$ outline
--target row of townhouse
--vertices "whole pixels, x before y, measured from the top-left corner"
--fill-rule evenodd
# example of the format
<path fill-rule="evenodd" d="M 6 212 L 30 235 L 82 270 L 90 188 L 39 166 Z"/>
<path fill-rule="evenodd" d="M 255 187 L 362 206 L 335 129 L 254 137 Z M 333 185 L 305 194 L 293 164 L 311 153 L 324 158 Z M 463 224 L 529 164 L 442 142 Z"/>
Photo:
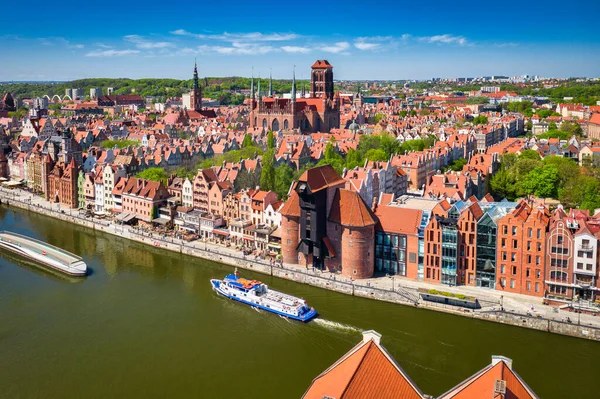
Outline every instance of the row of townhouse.
<path fill-rule="evenodd" d="M 347 182 L 331 168 L 324 166 L 308 170 L 294 186 L 291 196 L 282 209 L 282 242 L 284 262 L 303 264 L 340 271 L 350 278 L 368 278 L 376 273 L 397 275 L 437 284 L 474 286 L 506 292 L 542 297 L 551 302 L 569 303 L 580 299 L 589 305 L 598 303 L 598 250 L 600 234 L 600 217 L 592 218 L 588 212 L 573 210 L 567 213 L 560 207 L 551 214 L 543 202 L 534 199 L 495 202 L 489 194 L 480 199 L 473 196 L 465 200 L 427 198 L 380 193 L 378 200 L 371 204 L 364 201 L 358 192 L 347 188 Z"/>

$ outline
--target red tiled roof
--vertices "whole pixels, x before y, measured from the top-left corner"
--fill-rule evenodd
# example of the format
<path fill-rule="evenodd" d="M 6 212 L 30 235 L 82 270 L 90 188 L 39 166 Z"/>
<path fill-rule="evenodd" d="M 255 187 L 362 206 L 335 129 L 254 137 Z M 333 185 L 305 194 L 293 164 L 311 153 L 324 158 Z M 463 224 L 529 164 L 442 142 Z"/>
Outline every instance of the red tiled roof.
<path fill-rule="evenodd" d="M 423 396 L 400 367 L 383 348 L 372 340 L 360 343 L 328 369 L 316 378 L 303 396 L 303 399 L 320 399 L 327 397 L 338 399 L 421 399 Z"/>
<path fill-rule="evenodd" d="M 495 364 L 491 364 L 455 387 L 448 392 L 440 396 L 438 399 L 475 399 L 499 397 L 494 395 L 497 380 L 505 381 L 506 385 L 506 399 L 535 399 L 539 398 L 535 394 L 518 375 L 511 368 L 503 359 Z"/>
<path fill-rule="evenodd" d="M 326 60 L 318 60 L 310 67 L 313 68 L 333 68 L 333 66 Z"/>
<path fill-rule="evenodd" d="M 344 184 L 345 180 L 338 174 L 332 166 L 328 165 L 324 165 L 309 169 L 302 174 L 299 179 L 300 182 L 306 182 L 313 193 L 334 185 Z"/>
<path fill-rule="evenodd" d="M 299 197 L 295 190 L 292 190 L 290 197 L 285 203 L 283 207 L 281 208 L 280 212 L 283 216 L 294 217 L 300 217 L 301 213 L 300 212 L 300 206 Z"/>
<path fill-rule="evenodd" d="M 395 206 L 377 206 L 375 214 L 378 218 L 377 229 L 387 232 L 411 235 L 417 234 L 422 215 L 422 211 L 417 209 L 403 208 Z"/>
<path fill-rule="evenodd" d="M 363 202 L 359 194 L 353 191 L 342 189 L 338 189 L 335 194 L 331 207 L 329 218 L 330 222 L 335 222 L 348 227 L 363 227 L 375 225 L 377 221 L 375 217 Z"/>

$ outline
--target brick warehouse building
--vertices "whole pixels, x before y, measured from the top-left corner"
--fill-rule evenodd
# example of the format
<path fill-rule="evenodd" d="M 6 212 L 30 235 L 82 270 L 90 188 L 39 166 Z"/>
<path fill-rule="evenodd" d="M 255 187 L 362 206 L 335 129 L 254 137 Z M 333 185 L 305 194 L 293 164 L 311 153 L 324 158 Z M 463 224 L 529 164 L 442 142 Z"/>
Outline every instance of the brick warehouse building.
<path fill-rule="evenodd" d="M 373 244 L 376 219 L 357 193 L 344 189 L 345 181 L 329 164 L 306 171 L 294 186 L 290 197 L 281 210 L 282 218 L 282 254 L 284 262 L 341 271 L 343 275 L 355 278 L 368 278 L 374 274 L 374 251 Z"/>
<path fill-rule="evenodd" d="M 542 204 L 538 204 L 522 200 L 514 210 L 498 220 L 497 257 L 497 279 L 496 289 L 508 292 L 544 297 L 545 289 L 544 281 L 547 231 L 550 218 L 548 209 Z"/>
<path fill-rule="evenodd" d="M 293 77 L 291 99 L 278 98 L 269 92 L 269 97 L 263 98 L 260 91 L 260 80 L 258 90 L 258 98 L 255 98 L 254 84 L 252 81 L 251 97 L 250 128 L 261 127 L 265 130 L 277 131 L 281 130 L 296 129 L 309 133 L 318 132 L 328 132 L 332 129 L 340 127 L 340 101 L 338 93 L 334 93 L 333 72 L 333 66 L 326 60 L 318 60 L 311 66 L 311 84 L 310 97 L 306 98 L 302 96 L 297 99 L 295 73 Z"/>

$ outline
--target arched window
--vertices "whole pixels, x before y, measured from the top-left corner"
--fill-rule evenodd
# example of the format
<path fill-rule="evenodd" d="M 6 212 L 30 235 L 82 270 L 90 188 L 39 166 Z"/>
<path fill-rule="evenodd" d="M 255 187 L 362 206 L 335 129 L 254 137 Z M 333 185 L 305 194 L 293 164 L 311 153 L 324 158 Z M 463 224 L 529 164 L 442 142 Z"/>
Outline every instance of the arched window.
<path fill-rule="evenodd" d="M 279 122 L 276 118 L 273 122 L 273 128 L 270 130 L 273 130 L 275 132 L 279 130 Z"/>
<path fill-rule="evenodd" d="M 290 129 L 289 128 L 289 123 L 287 119 L 285 120 L 284 121 L 284 130 Z"/>
<path fill-rule="evenodd" d="M 310 127 L 310 125 L 308 119 L 305 119 L 304 121 L 304 125 L 305 129 L 309 129 Z"/>
<path fill-rule="evenodd" d="M 254 125 L 256 128 L 257 124 L 257 117 L 255 117 L 254 120 Z"/>
<path fill-rule="evenodd" d="M 265 129 L 267 128 L 267 122 L 266 117 L 264 120 L 263 118 L 262 124 L 262 128 Z"/>

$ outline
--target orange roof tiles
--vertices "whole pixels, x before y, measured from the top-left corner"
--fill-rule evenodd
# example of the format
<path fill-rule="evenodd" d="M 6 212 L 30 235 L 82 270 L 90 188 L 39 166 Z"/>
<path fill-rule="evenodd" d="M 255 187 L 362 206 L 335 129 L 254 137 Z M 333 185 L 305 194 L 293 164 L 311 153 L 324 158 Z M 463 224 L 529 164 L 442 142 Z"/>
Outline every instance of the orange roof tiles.
<path fill-rule="evenodd" d="M 521 378 L 520 376 L 513 371 L 510 359 L 501 358 L 497 363 L 492 362 L 492 364 L 483 369 L 458 385 L 448 392 L 440 396 L 438 399 L 475 399 L 501 397 L 508 399 L 538 399 L 536 395 Z M 496 381 L 505 381 L 506 387 L 506 396 L 495 395 Z"/>
<path fill-rule="evenodd" d="M 331 165 L 324 165 L 313 168 L 307 170 L 300 176 L 299 181 L 306 182 L 313 193 L 331 186 L 345 183 L 345 181 L 335 170 Z"/>
<path fill-rule="evenodd" d="M 396 362 L 391 357 L 383 347 L 371 339 L 360 343 L 334 364 L 315 379 L 304 395 L 302 399 L 320 399 L 327 397 L 338 399 L 419 399 L 424 398 L 422 394 Z"/>
<path fill-rule="evenodd" d="M 338 223 L 344 226 L 353 227 L 364 227 L 376 224 L 377 220 L 361 199 L 360 195 L 353 191 L 342 189 L 338 189 L 335 194 L 331 207 L 329 218 L 330 221 Z"/>

